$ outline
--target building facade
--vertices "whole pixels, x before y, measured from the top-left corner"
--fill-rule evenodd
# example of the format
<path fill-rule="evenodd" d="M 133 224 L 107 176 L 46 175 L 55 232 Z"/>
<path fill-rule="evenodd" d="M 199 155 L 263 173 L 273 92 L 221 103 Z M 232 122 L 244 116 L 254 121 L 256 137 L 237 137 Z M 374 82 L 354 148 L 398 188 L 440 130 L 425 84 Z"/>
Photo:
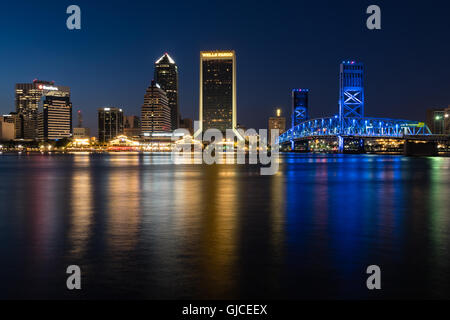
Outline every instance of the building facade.
<path fill-rule="evenodd" d="M 118 136 L 123 134 L 123 111 L 121 108 L 109 107 L 106 107 L 98 109 L 98 134 L 99 142 L 103 143 L 108 142 L 112 140 Z"/>
<path fill-rule="evenodd" d="M 10 115 L 6 115 L 4 116 L 0 116 L 0 141 L 9 141 L 15 139 L 15 124 L 12 120 L 11 122 L 11 117 Z"/>
<path fill-rule="evenodd" d="M 427 118 L 426 123 L 429 128 L 433 134 L 439 134 L 450 135 L 450 105 L 446 108 L 433 108 L 427 110 Z"/>
<path fill-rule="evenodd" d="M 129 138 L 136 137 L 140 136 L 141 132 L 141 124 L 140 117 L 132 115 L 130 116 L 124 116 L 124 135 L 128 137 Z"/>
<path fill-rule="evenodd" d="M 22 115 L 17 113 L 18 112 L 12 112 L 7 115 L 3 115 L 4 121 L 7 122 L 14 124 L 14 131 L 15 131 L 13 140 L 14 139 L 19 139 L 24 136 L 23 135 L 23 129 L 22 131 L 23 125 L 23 117 Z"/>
<path fill-rule="evenodd" d="M 235 130 L 237 122 L 236 117 L 236 56 L 234 51 L 202 51 L 200 54 L 200 93 L 199 114 L 200 126 L 199 131 L 205 131 L 208 129 L 217 129 L 223 132 L 227 129 L 231 129 Z"/>
<path fill-rule="evenodd" d="M 183 128 L 189 130 L 190 134 L 193 135 L 193 129 L 194 131 L 193 124 L 193 120 L 189 118 L 184 118 L 180 120 L 180 128 Z"/>
<path fill-rule="evenodd" d="M 141 110 L 141 135 L 146 136 L 150 136 L 156 133 L 166 133 L 172 131 L 171 118 L 171 114 L 167 96 L 164 90 L 157 84 L 155 80 L 152 80 L 151 85 L 147 89 L 144 98 L 144 103 Z"/>
<path fill-rule="evenodd" d="M 34 139 L 38 138 L 38 110 L 42 95 L 43 95 L 45 90 L 52 90 L 59 88 L 55 86 L 54 82 L 38 80 L 36 79 L 31 83 L 19 83 L 15 85 L 15 103 L 16 113 L 21 115 L 23 123 L 19 138 L 28 139 Z"/>
<path fill-rule="evenodd" d="M 76 127 L 74 128 L 73 129 L 73 138 L 76 139 L 89 139 L 90 137 L 90 130 L 89 128 L 81 127 Z"/>
<path fill-rule="evenodd" d="M 70 100 L 70 88 L 62 86 L 54 87 L 56 86 L 45 86 L 39 103 L 38 114 L 38 138 L 41 140 L 57 140 L 72 137 L 72 104 Z"/>
<path fill-rule="evenodd" d="M 286 118 L 281 116 L 281 109 L 278 108 L 276 112 L 276 117 L 270 117 L 268 123 L 268 128 L 269 132 L 268 137 L 268 141 L 271 142 L 271 134 L 272 130 L 277 129 L 279 130 L 279 135 L 280 135 L 286 131 Z"/>
<path fill-rule="evenodd" d="M 364 68 L 363 64 L 355 61 L 343 61 L 340 66 L 340 88 L 339 111 L 339 115 L 342 122 L 344 118 L 352 117 L 356 117 L 360 118 L 364 117 Z"/>
<path fill-rule="evenodd" d="M 180 114 L 179 110 L 178 95 L 178 68 L 174 60 L 166 53 L 155 62 L 154 71 L 154 79 L 166 93 L 170 110 L 171 116 L 171 131 L 179 128 Z"/>
<path fill-rule="evenodd" d="M 292 89 L 292 98 L 291 123 L 292 127 L 293 127 L 309 119 L 308 97 L 309 93 L 309 89 Z"/>

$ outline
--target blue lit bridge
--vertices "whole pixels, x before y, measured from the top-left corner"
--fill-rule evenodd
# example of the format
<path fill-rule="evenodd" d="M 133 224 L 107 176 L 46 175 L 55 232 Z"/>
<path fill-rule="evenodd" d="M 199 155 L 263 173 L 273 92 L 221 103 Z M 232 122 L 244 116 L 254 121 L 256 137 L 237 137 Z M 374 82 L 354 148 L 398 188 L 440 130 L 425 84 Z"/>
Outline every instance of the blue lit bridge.
<path fill-rule="evenodd" d="M 309 89 L 293 89 L 292 127 L 280 136 L 278 141 L 282 150 L 287 151 L 325 151 L 346 153 L 381 152 L 400 152 L 413 155 L 433 155 L 438 153 L 438 147 L 449 150 L 449 136 L 433 135 L 425 123 L 417 121 L 394 119 L 364 117 L 364 64 L 354 61 L 343 61 L 340 66 L 340 85 L 339 114 L 333 117 L 313 119 L 307 119 Z"/>
<path fill-rule="evenodd" d="M 288 130 L 279 137 L 279 143 L 284 150 L 321 151 L 354 152 L 364 152 L 369 149 L 372 151 L 392 151 L 403 152 L 405 144 L 410 143 L 422 143 L 421 147 L 425 147 L 427 143 L 437 143 L 435 142 L 446 140 L 446 137 L 433 135 L 425 123 L 417 121 L 395 119 L 360 117 L 352 117 L 340 119 L 338 116 L 332 117 L 313 119 L 302 122 Z M 435 154 L 433 146 L 425 153 Z"/>
<path fill-rule="evenodd" d="M 280 144 L 300 138 L 330 136 L 351 136 L 364 137 L 387 138 L 396 138 L 408 136 L 418 136 L 431 135 L 430 129 L 422 122 L 406 120 L 371 118 L 343 118 L 342 120 L 337 116 L 335 117 L 322 118 L 305 121 L 283 133 L 279 139 Z"/>

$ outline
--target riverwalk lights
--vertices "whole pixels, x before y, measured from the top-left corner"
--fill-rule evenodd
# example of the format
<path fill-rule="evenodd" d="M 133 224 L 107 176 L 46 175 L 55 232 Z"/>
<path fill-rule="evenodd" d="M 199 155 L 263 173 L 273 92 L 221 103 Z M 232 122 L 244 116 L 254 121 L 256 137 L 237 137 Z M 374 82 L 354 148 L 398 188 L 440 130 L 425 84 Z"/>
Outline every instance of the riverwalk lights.
<path fill-rule="evenodd" d="M 215 129 L 209 129 L 203 132 L 195 129 L 199 127 L 199 122 L 195 120 L 194 131 L 197 132 L 196 140 L 201 141 L 206 145 L 202 152 L 201 144 L 196 144 L 192 145 L 187 143 L 174 144 L 172 152 L 172 161 L 176 164 L 182 164 L 189 163 L 193 157 L 194 164 L 246 164 L 247 158 L 249 164 L 261 164 L 260 175 L 273 175 L 277 173 L 279 168 L 279 146 L 278 142 L 279 132 L 278 128 L 270 131 L 271 136 L 270 153 L 267 144 L 268 129 L 259 129 L 259 135 L 253 128 L 246 131 L 239 129 L 237 134 L 232 128 L 225 131 L 226 135 L 225 139 L 221 130 Z M 173 133 L 183 133 L 189 136 L 189 131 L 185 129 L 177 129 Z M 171 141 L 175 141 L 178 139 L 174 136 Z M 246 151 L 248 150 L 248 157 Z M 246 147 L 248 143 L 248 149 Z"/>

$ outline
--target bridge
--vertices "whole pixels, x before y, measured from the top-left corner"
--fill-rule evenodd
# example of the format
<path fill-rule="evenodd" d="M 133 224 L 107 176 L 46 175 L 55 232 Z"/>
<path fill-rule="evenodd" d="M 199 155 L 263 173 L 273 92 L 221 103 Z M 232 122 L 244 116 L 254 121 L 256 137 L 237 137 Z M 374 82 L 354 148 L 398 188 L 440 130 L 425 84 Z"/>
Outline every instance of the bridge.
<path fill-rule="evenodd" d="M 346 136 L 384 138 L 402 138 L 406 136 L 417 137 L 432 135 L 430 129 L 422 122 L 405 120 L 374 118 L 345 118 L 341 119 L 337 116 L 333 117 L 321 118 L 304 121 L 298 125 L 288 130 L 279 137 L 280 144 L 303 138 L 312 137 L 329 137 Z"/>
<path fill-rule="evenodd" d="M 437 149 L 438 143 L 444 143 L 448 148 L 449 137 L 441 135 L 433 135 L 428 127 L 425 123 L 417 121 L 398 119 L 377 118 L 363 117 L 354 117 L 340 118 L 338 115 L 333 117 L 320 118 L 304 121 L 288 130 L 279 136 L 279 145 L 286 151 L 310 151 L 311 141 L 327 141 L 329 147 L 329 151 L 360 153 L 367 151 L 369 145 L 375 151 L 374 145 L 390 143 L 394 145 L 390 151 L 402 152 L 406 154 L 421 155 L 432 155 L 437 154 Z M 382 151 L 386 151 L 386 149 L 378 148 Z M 397 141 L 397 144 L 392 141 Z"/>
<path fill-rule="evenodd" d="M 350 60 L 341 62 L 340 69 L 340 85 L 339 114 L 335 116 L 307 120 L 309 89 L 294 89 L 292 94 L 293 99 L 292 127 L 278 137 L 278 142 L 282 150 L 289 151 L 311 151 L 318 146 L 318 151 L 346 152 L 387 151 L 397 152 L 401 151 L 406 154 L 419 155 L 423 154 L 430 155 L 437 154 L 439 146 L 445 145 L 446 151 L 450 151 L 449 136 L 433 135 L 425 123 L 417 121 L 381 118 L 371 118 L 364 115 L 365 100 L 364 95 L 364 65 L 359 62 Z"/>

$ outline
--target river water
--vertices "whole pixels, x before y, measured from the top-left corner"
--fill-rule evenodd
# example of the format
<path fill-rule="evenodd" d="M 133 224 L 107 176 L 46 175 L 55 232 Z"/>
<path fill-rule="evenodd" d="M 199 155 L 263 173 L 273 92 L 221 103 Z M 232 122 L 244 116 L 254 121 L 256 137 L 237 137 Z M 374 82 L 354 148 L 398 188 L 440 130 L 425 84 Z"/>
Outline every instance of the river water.
<path fill-rule="evenodd" d="M 450 298 L 450 158 L 438 157 L 407 158 L 402 156 L 282 154 L 279 172 L 271 176 L 261 176 L 258 165 L 174 165 L 169 155 L 119 154 L 32 155 L 0 155 L 0 298 L 127 299 L 365 299 Z M 70 291 L 66 287 L 66 267 L 78 264 L 82 274 L 82 290 Z M 381 290 L 368 291 L 366 267 L 377 264 L 381 269 Z"/>

